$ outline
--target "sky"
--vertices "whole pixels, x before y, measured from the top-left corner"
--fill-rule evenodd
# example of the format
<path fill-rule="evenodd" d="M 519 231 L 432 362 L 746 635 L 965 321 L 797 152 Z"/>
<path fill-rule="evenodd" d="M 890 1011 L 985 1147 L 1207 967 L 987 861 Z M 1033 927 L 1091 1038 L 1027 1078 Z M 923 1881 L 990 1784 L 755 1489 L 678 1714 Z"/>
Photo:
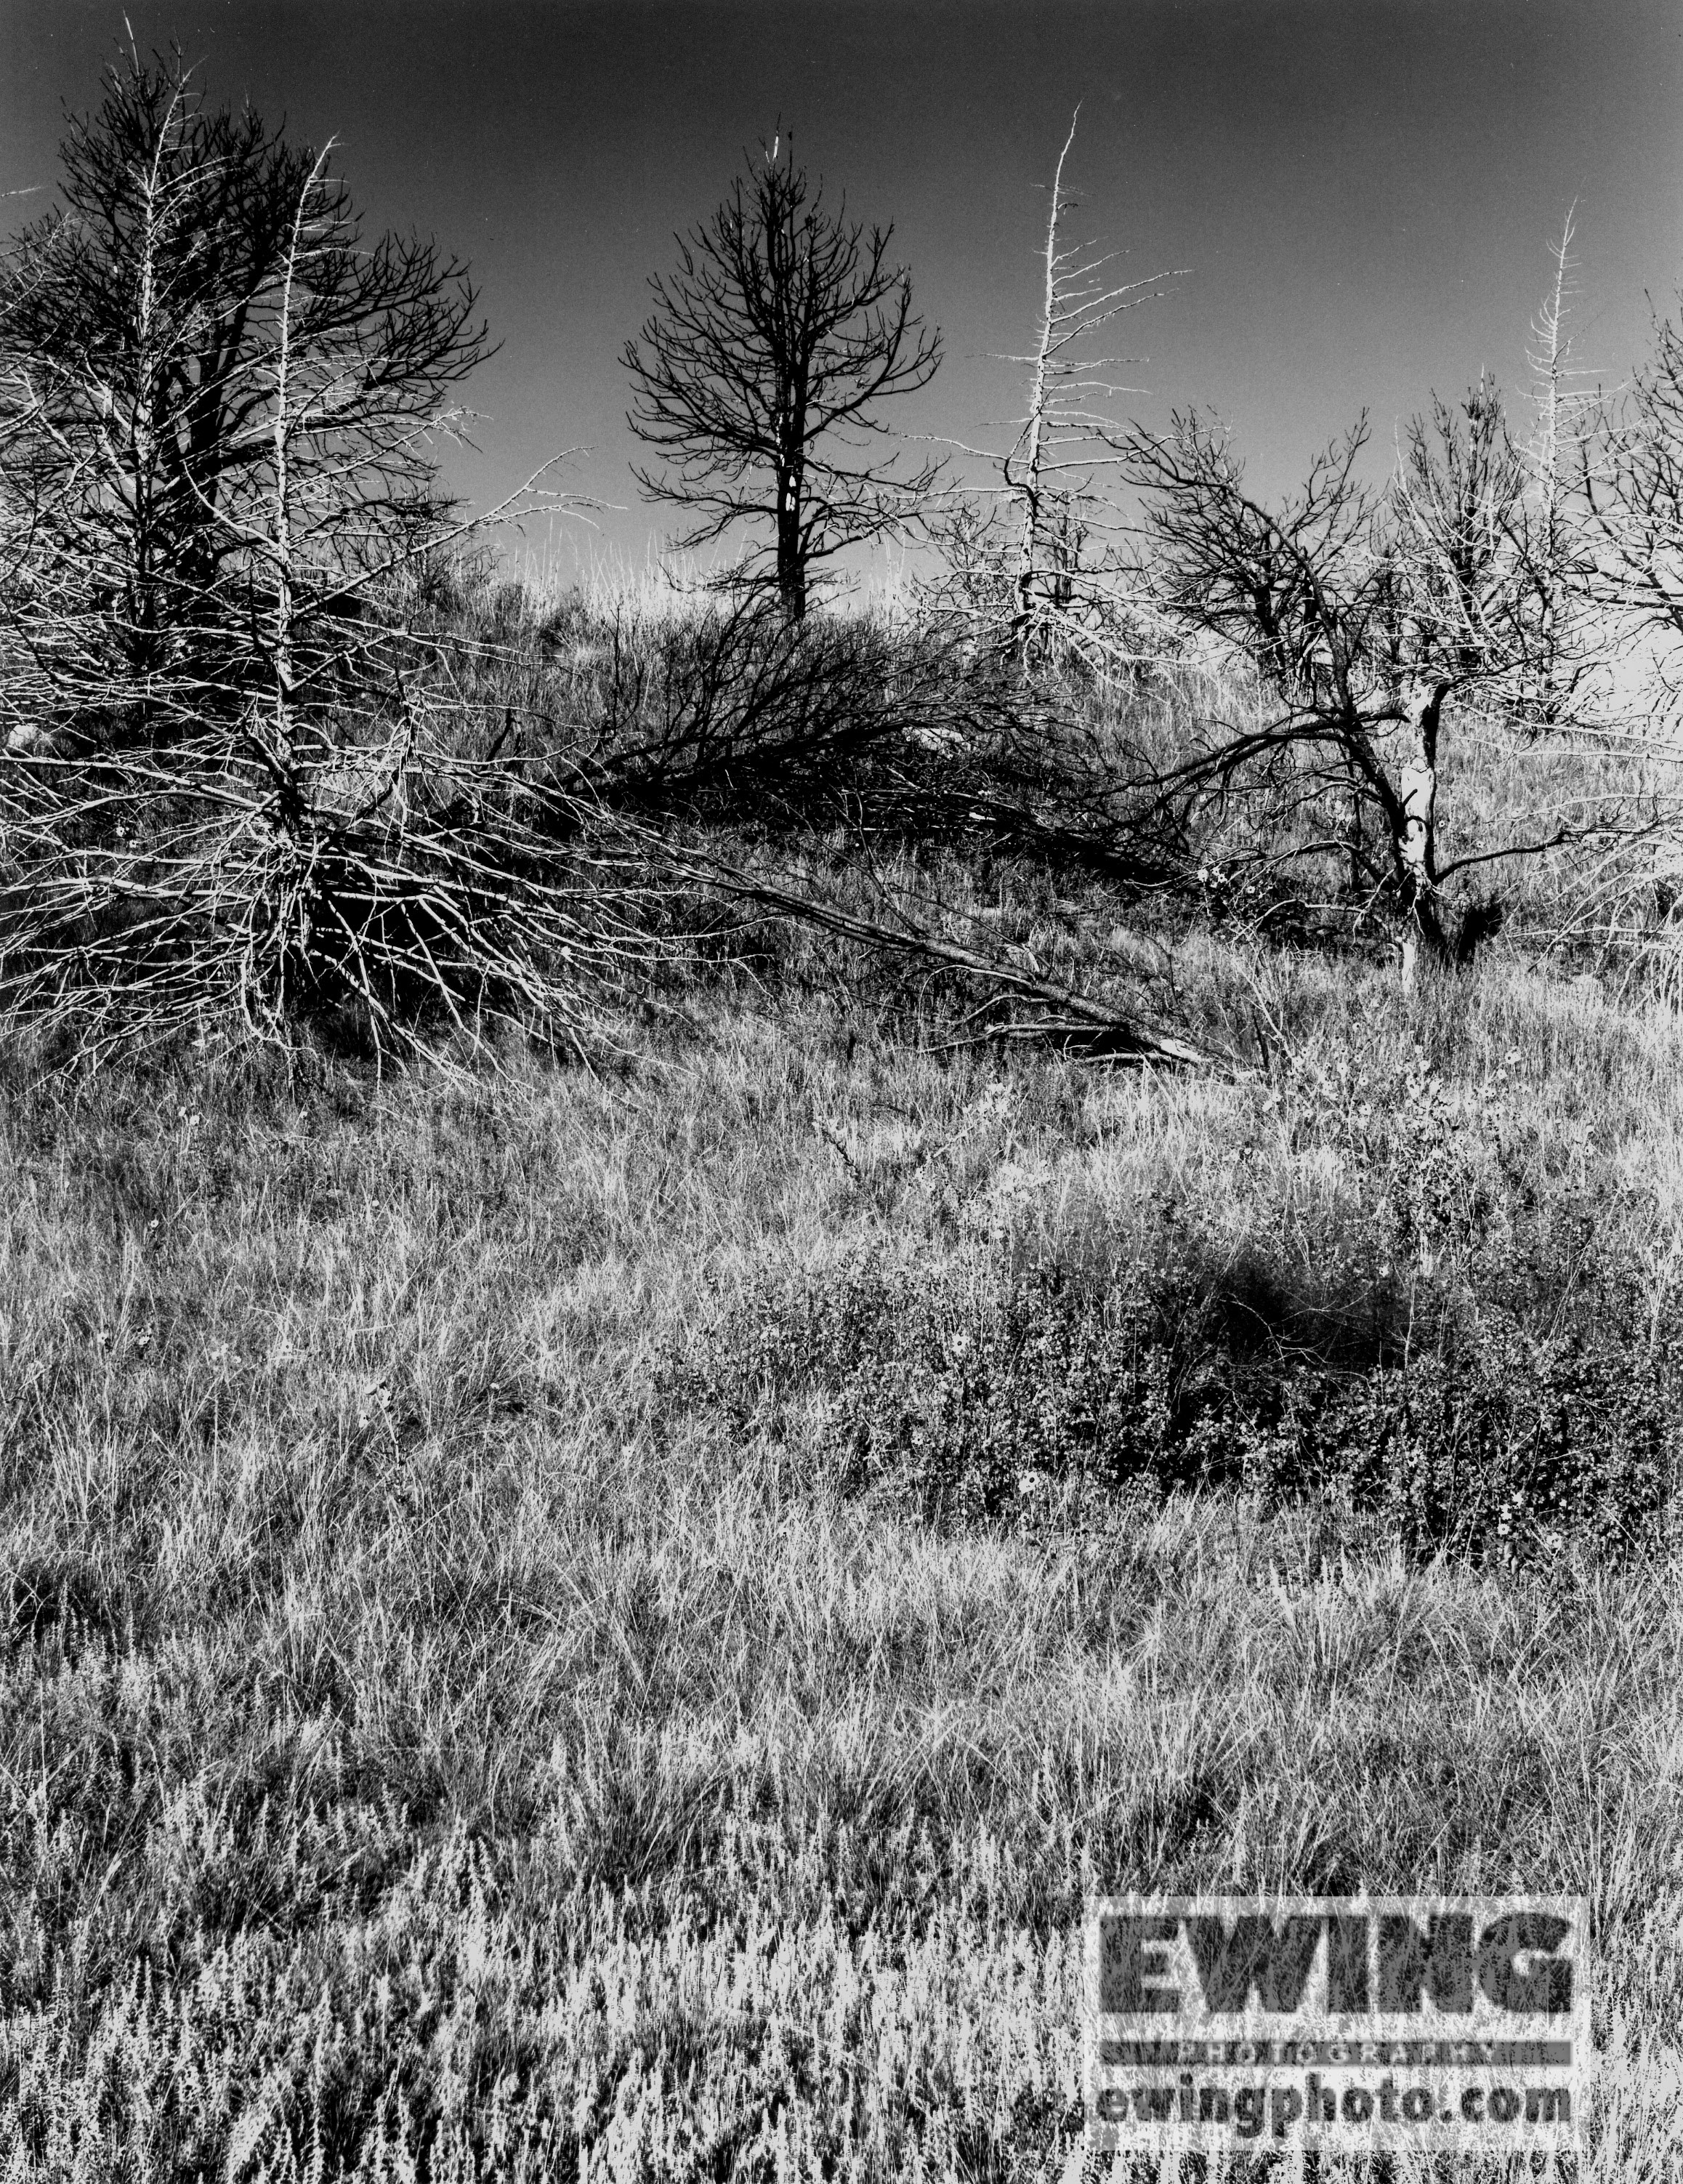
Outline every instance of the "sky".
<path fill-rule="evenodd" d="M 1185 267 L 1173 292 L 1126 320 L 1133 395 L 1115 406 L 1152 426 L 1190 404 L 1218 411 L 1265 493 L 1289 488 L 1315 449 L 1368 410 L 1379 462 L 1434 389 L 1452 398 L 1487 369 L 1523 398 L 1528 327 L 1551 275 L 1547 245 L 1577 202 L 1576 359 L 1615 383 L 1647 349 L 1650 304 L 1675 315 L 1683 271 L 1683 11 L 1675 0 L 125 0 L 140 47 L 181 46 L 215 104 L 250 101 L 304 142 L 337 140 L 337 164 L 371 225 L 427 232 L 470 261 L 500 349 L 470 386 L 476 450 L 449 456 L 451 484 L 485 508 L 562 449 L 560 483 L 609 503 L 594 528 L 537 522 L 525 534 L 527 566 L 564 580 L 580 562 L 640 570 L 677 522 L 637 496 L 621 348 L 647 315 L 649 275 L 672 266 L 675 233 L 706 219 L 751 148 L 781 126 L 849 214 L 886 225 L 947 356 L 932 387 L 894 413 L 905 429 L 978 442 L 1020 408 L 1020 371 L 999 359 L 1033 336 L 1049 181 L 1076 106 L 1081 115 L 1065 179 L 1082 202 L 1071 229 L 1115 252 L 1120 278 Z M 0 190 L 10 226 L 50 204 L 65 114 L 98 104 L 100 72 L 125 35 L 122 0 L 0 0 Z"/>

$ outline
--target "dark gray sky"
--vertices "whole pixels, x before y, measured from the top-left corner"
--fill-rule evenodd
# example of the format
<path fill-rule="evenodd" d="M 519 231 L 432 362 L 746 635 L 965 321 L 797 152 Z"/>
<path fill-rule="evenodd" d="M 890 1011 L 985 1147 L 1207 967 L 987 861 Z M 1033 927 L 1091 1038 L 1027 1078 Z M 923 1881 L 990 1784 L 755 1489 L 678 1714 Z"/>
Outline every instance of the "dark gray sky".
<path fill-rule="evenodd" d="M 374 220 L 429 231 L 471 259 L 503 351 L 472 386 L 482 454 L 453 460 L 453 479 L 482 504 L 564 446 L 588 446 L 567 481 L 624 504 L 599 539 L 635 565 L 672 520 L 636 500 L 619 348 L 644 315 L 646 276 L 672 259 L 672 234 L 711 210 L 750 142 L 792 125 L 804 161 L 865 218 L 893 221 L 922 306 L 945 330 L 949 360 L 927 395 L 903 408 L 907 426 L 972 437 L 1014 407 L 1012 375 L 988 353 L 1022 348 L 1033 322 L 1046 182 L 1078 99 L 1083 114 L 1067 175 L 1084 200 L 1079 227 L 1120 253 L 1125 272 L 1190 267 L 1178 293 L 1131 320 L 1140 417 L 1158 422 L 1172 404 L 1215 404 L 1234 426 L 1258 482 L 1277 488 L 1365 405 L 1382 448 L 1434 387 L 1452 396 L 1489 365 L 1513 392 L 1524 391 L 1526 329 L 1548 277 L 1546 243 L 1579 200 L 1580 353 L 1615 381 L 1646 348 L 1648 292 L 1669 311 L 1683 275 L 1683 11 L 1675 0 L 127 0 L 142 47 L 178 42 L 217 103 L 248 98 L 304 140 L 340 139 L 339 168 Z M 0 190 L 53 186 L 64 109 L 97 103 L 99 70 L 124 33 L 120 0 L 0 0 Z M 50 201 L 47 194 L 3 208 L 20 218 Z"/>

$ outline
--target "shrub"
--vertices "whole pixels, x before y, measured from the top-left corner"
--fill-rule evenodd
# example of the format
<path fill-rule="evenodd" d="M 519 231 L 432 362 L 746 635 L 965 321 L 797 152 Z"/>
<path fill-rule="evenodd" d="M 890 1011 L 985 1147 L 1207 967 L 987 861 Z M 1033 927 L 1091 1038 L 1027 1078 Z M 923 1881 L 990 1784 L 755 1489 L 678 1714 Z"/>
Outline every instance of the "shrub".
<path fill-rule="evenodd" d="M 804 1279 L 750 1284 L 687 1357 L 668 1361 L 665 1392 L 675 1403 L 711 1407 L 738 1429 L 785 1430 L 798 1398 L 822 1398 L 821 1446 L 844 1490 L 883 1498 L 937 1524 L 1034 1524 L 1053 1507 L 1066 1519 L 1097 1496 L 1190 1486 L 1248 1488 L 1270 1503 L 1314 1500 L 1379 1524 L 1413 1556 L 1446 1550 L 1478 1563 L 1531 1560 L 1579 1537 L 1615 1556 L 1649 1543 L 1671 1503 L 1682 1447 L 1683 1338 L 1657 1340 L 1609 1279 L 1580 1322 L 1538 1329 L 1500 1305 L 1466 1323 L 1442 1319 L 1435 1348 L 1353 1364 L 1330 1323 L 1320 1354 L 1257 1339 L 1257 1268 L 1212 1271 L 1190 1251 L 1084 1285 L 1043 1263 L 1017 1273 L 973 1257 L 930 1275 L 872 1256 Z"/>
<path fill-rule="evenodd" d="M 1271 1420 L 1250 1422 L 1246 1477 L 1272 1499 L 1329 1492 L 1379 1515 L 1413 1553 L 1448 1549 L 1476 1563 L 1513 1563 L 1558 1551 L 1569 1537 L 1585 1539 L 1613 1556 L 1651 1545 L 1673 1498 L 1683 1439 L 1676 1411 L 1683 1348 L 1675 1338 L 1650 1350 L 1644 1332 L 1619 1323 L 1539 1334 L 1499 1312 L 1448 1350 L 1343 1382 L 1301 1369 L 1282 1382 Z"/>
<path fill-rule="evenodd" d="M 816 1392 L 829 1399 L 823 1440 L 844 1486 L 914 1507 L 933 1522 L 990 1520 L 1022 1516 L 1048 1487 L 1119 1486 L 1130 1479 L 1159 1479 L 1174 1469 L 1173 1452 L 1191 1438 L 1178 1407 L 1174 1330 L 1161 1304 L 1124 1287 L 1097 1297 L 1065 1286 L 1045 1273 L 1002 1290 L 981 1267 L 961 1262 L 934 1276 L 873 1256 L 810 1280 L 753 1284 L 722 1314 L 694 1356 L 667 1367 L 668 1395 L 721 1410 L 739 1430 L 756 1422 L 780 1424 L 797 1396 Z"/>

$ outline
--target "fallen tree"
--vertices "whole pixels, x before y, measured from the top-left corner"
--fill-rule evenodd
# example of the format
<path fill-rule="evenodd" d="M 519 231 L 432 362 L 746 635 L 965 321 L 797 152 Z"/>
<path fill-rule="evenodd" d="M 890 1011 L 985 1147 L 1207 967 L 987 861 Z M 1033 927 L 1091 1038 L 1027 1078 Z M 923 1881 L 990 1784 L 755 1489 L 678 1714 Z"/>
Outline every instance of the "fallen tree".
<path fill-rule="evenodd" d="M 1004 999 L 1034 1005 L 1041 1013 L 989 1024 L 978 1036 L 1004 1043 L 1056 1045 L 1089 1058 L 1134 1065 L 1212 1069 L 1233 1066 L 1209 1050 L 1125 1014 L 1102 998 L 902 919 L 896 922 L 863 918 L 807 891 L 756 876 L 717 855 L 663 846 L 660 854 L 671 869 L 709 887 L 733 903 L 755 907 L 834 935 L 867 950 L 961 972 L 981 989 L 984 1008 Z"/>

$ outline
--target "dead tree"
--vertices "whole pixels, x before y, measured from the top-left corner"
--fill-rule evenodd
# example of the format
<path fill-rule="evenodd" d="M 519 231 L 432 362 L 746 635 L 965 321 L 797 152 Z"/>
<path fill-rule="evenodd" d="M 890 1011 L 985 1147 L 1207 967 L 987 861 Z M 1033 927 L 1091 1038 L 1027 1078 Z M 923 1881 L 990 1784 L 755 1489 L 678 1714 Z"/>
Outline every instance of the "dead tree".
<path fill-rule="evenodd" d="M 1618 621 L 1629 646 L 1646 666 L 1654 714 L 1669 727 L 1675 727 L 1680 694 L 1683 694 L 1683 334 L 1673 321 L 1655 317 L 1652 354 L 1621 399 L 1603 404 L 1594 432 L 1585 433 L 1579 448 L 1579 482 L 1590 512 L 1585 588 L 1592 607 Z"/>
<path fill-rule="evenodd" d="M 1586 452 L 1596 436 L 1600 401 L 1590 370 L 1574 362 L 1574 345 L 1566 326 L 1575 289 L 1575 204 L 1568 210 L 1558 240 L 1550 246 L 1553 276 L 1532 326 L 1527 361 L 1532 374 L 1533 430 L 1522 452 L 1530 478 L 1519 543 L 1535 600 L 1534 717 L 1539 727 L 1565 724 L 1602 694 L 1594 688 L 1607 663 L 1608 625 L 1591 598 L 1594 554 L 1583 483 Z"/>
<path fill-rule="evenodd" d="M 1177 416 L 1164 435 L 1136 429 L 1118 445 L 1125 478 L 1144 495 L 1151 578 L 1162 610 L 1190 633 L 1253 670 L 1259 699 L 1252 719 L 1215 724 L 1207 745 L 1173 776 L 1178 791 L 1225 788 L 1285 762 L 1320 793 L 1353 794 L 1375 816 L 1382 861 L 1369 877 L 1397 911 L 1407 961 L 1416 941 L 1440 961 L 1455 956 L 1457 938 L 1445 920 L 1443 888 L 1459 872 L 1564 845 L 1583 829 L 1563 822 L 1512 843 L 1471 845 L 1447 862 L 1440 856 L 1440 751 L 1446 705 L 1503 710 L 1531 719 L 1558 658 L 1538 582 L 1526 466 L 1513 447 L 1496 389 L 1482 382 L 1454 411 L 1441 402 L 1407 430 L 1398 472 L 1383 491 L 1361 481 L 1366 421 L 1317 459 L 1301 492 L 1271 507 L 1251 494 L 1224 432 L 1194 412 Z"/>
<path fill-rule="evenodd" d="M 0 415 L 8 425 L 3 484 L 8 503 L 27 511 L 31 549 L 5 591 L 6 622 L 40 668 L 48 710 L 31 724 L 39 737 L 65 744 L 164 739 L 241 710 L 254 661 L 253 615 L 272 564 L 254 547 L 253 508 L 267 504 L 275 454 L 273 358 L 280 315 L 289 311 L 293 357 L 320 385 L 288 457 L 296 484 L 335 504 L 333 568 L 359 568 L 434 526 L 444 514 L 427 443 L 449 393 L 489 351 L 464 270 L 428 242 L 363 237 L 347 192 L 309 149 L 290 147 L 254 114 L 208 111 L 179 57 L 147 65 L 131 52 L 111 70 L 102 109 L 74 122 L 64 146 L 63 204 L 16 238 L 0 271 Z M 308 279 L 301 279 L 294 228 L 309 198 Z M 315 620 L 326 622 L 336 577 L 317 583 Z"/>
<path fill-rule="evenodd" d="M 105 106 L 67 140 L 65 208 L 20 238 L 0 287 L 0 454 L 9 555 L 0 593 L 0 681 L 14 727 L 0 765 L 0 1002 L 48 1014 L 88 1050 L 109 1039 L 238 1030 L 278 1037 L 300 1007 L 351 1012 L 379 1051 L 401 1047 L 427 1016 L 460 1026 L 568 1008 L 553 966 L 607 961 L 616 947 L 616 889 L 560 866 L 519 779 L 454 749 L 401 613 L 400 581 L 454 536 L 431 452 L 451 393 L 489 348 L 465 272 L 428 241 L 366 236 L 326 155 L 290 149 L 254 116 L 207 114 L 178 58 L 148 68 L 131 59 L 114 71 Z"/>
<path fill-rule="evenodd" d="M 1011 632 L 1014 645 L 1025 658 L 1046 649 L 1057 634 L 1089 629 L 1111 604 L 1104 582 L 1113 571 L 1089 560 L 1086 549 L 1102 518 L 1095 509 L 1093 489 L 1095 465 L 1108 459 L 1105 439 L 1113 427 L 1091 404 L 1129 392 L 1105 376 L 1129 360 L 1091 353 L 1090 345 L 1123 315 L 1162 292 L 1173 273 L 1117 285 L 1106 278 L 1112 258 L 1066 240 L 1065 222 L 1077 203 L 1064 191 L 1063 175 L 1078 117 L 1073 117 L 1052 181 L 1044 255 L 1044 290 L 1037 340 L 1032 354 L 1010 359 L 1029 368 L 1029 399 L 1016 443 L 1001 466 L 1019 526 Z"/>
<path fill-rule="evenodd" d="M 1069 238 L 1067 225 L 1078 202 L 1066 191 L 1063 174 L 1076 132 L 1078 108 L 1054 170 L 1042 258 L 1043 286 L 1033 349 L 1000 359 L 1028 370 L 1027 399 L 1011 446 L 1002 454 L 955 443 L 959 454 L 984 460 L 1000 481 L 964 496 L 941 530 L 941 543 L 971 612 L 995 627 L 1026 666 L 1073 649 L 1101 661 L 1137 655 L 1140 633 L 1131 626 L 1144 603 L 1128 595 L 1129 567 L 1114 549 L 1117 515 L 1096 486 L 1099 473 L 1116 465 L 1116 425 L 1100 404 L 1130 392 L 1108 376 L 1134 360 L 1103 354 L 1101 338 L 1123 315 L 1162 293 L 1179 273 L 1166 271 L 1123 284 L 1111 279 L 1113 256 Z"/>
<path fill-rule="evenodd" d="M 677 505 L 693 519 L 675 543 L 692 550 L 761 522 L 770 532 L 732 570 L 733 580 L 772 586 L 791 620 L 805 613 L 814 574 L 846 548 L 890 533 L 919 508 L 938 475 L 933 463 L 902 468 L 885 443 L 881 404 L 927 386 L 941 360 L 940 337 L 912 312 L 910 275 L 887 256 L 893 231 L 848 221 L 844 205 L 833 216 L 789 148 L 774 142 L 705 225 L 679 242 L 678 271 L 650 279 L 655 308 L 622 357 L 637 387 L 628 421 L 636 437 L 667 460 L 669 468 L 634 471 L 646 497 Z"/>

